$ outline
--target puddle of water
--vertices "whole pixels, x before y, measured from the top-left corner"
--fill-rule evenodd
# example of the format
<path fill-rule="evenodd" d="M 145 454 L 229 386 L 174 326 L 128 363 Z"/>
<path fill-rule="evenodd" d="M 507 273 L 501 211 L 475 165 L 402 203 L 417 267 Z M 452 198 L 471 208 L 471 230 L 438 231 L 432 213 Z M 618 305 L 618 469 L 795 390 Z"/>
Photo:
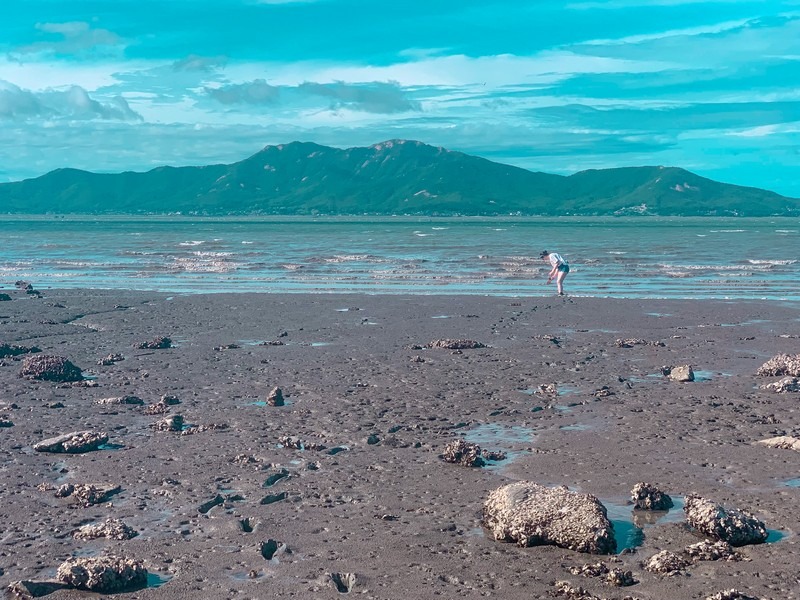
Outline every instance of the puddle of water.
<path fill-rule="evenodd" d="M 793 479 L 785 481 L 784 484 L 785 485 L 789 487 L 800 487 L 800 478 L 796 479 Z"/>
<path fill-rule="evenodd" d="M 672 496 L 674 506 L 667 511 L 655 511 L 633 510 L 632 505 L 603 501 L 609 520 L 613 523 L 617 545 L 616 551 L 620 553 L 625 550 L 635 548 L 643 544 L 645 529 L 656 524 L 677 523 L 685 520 L 683 509 L 684 501 L 683 497 Z"/>
<path fill-rule="evenodd" d="M 124 448 L 126 447 L 122 444 L 107 443 L 99 446 L 98 445 L 98 450 L 105 450 L 116 451 Z"/>
<path fill-rule="evenodd" d="M 673 315 L 669 313 L 649 312 L 644 314 L 648 316 L 661 317 L 668 317 Z"/>
<path fill-rule="evenodd" d="M 562 396 L 568 395 L 572 395 L 580 393 L 580 389 L 576 387 L 567 385 L 557 385 L 557 395 Z"/>
<path fill-rule="evenodd" d="M 568 413 L 573 411 L 573 407 L 577 405 L 574 404 L 570 404 L 572 405 L 555 405 L 554 407 L 557 411 L 561 412 Z"/>
<path fill-rule="evenodd" d="M 786 534 L 782 532 L 777 530 L 767 529 L 768 536 L 766 542 L 767 543 L 775 543 L 786 537 Z"/>
<path fill-rule="evenodd" d="M 437 315 L 430 318 L 435 319 L 445 319 L 452 318 L 448 315 Z"/>
<path fill-rule="evenodd" d="M 591 426 L 586 424 L 575 424 L 571 425 L 561 426 L 559 429 L 566 431 L 585 431 L 591 429 Z"/>
<path fill-rule="evenodd" d="M 99 549 L 83 548 L 75 550 L 71 553 L 73 557 L 78 558 L 86 558 L 98 556 L 102 553 Z"/>
<path fill-rule="evenodd" d="M 311 347 L 320 347 L 332 345 L 331 344 L 330 342 L 313 342 L 309 345 L 311 345 Z"/>
<path fill-rule="evenodd" d="M 481 445 L 509 443 L 519 443 L 528 444 L 533 442 L 535 435 L 532 429 L 527 428 L 520 426 L 505 426 L 497 424 L 483 424 L 463 433 L 465 441 Z"/>
<path fill-rule="evenodd" d="M 172 575 L 162 575 L 156 573 L 148 572 L 147 577 L 147 588 L 158 588 L 162 586 L 172 579 Z"/>
<path fill-rule="evenodd" d="M 269 406 L 266 401 L 254 401 L 248 403 L 248 406 L 253 406 L 264 407 Z M 284 397 L 284 406 L 292 405 L 292 401 L 288 398 Z M 283 408 L 281 407 L 269 407 L 272 408 Z"/>

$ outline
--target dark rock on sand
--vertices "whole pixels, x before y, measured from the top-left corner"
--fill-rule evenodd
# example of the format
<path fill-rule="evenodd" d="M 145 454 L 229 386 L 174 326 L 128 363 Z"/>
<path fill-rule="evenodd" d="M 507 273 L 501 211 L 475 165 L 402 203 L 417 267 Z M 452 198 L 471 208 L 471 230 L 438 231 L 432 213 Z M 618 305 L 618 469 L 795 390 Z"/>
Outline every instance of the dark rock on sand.
<path fill-rule="evenodd" d="M 12 421 L 6 416 L 1 414 L 0 419 L 0 428 L 11 427 L 14 425 Z"/>
<path fill-rule="evenodd" d="M 49 355 L 36 354 L 25 358 L 20 373 L 20 377 L 31 379 L 60 382 L 66 382 L 81 381 L 83 377 L 80 369 L 64 357 Z"/>
<path fill-rule="evenodd" d="M 37 353 L 41 352 L 41 349 L 35 346 L 28 347 L 14 344 L 0 343 L 0 358 L 12 357 L 24 354 Z"/>
<path fill-rule="evenodd" d="M 696 495 L 692 494 L 686 496 L 684 508 L 688 524 L 702 533 L 715 539 L 724 541 L 734 546 L 739 546 L 762 543 L 766 541 L 768 534 L 764 523 L 745 511 L 733 508 L 726 509 L 721 505 Z"/>
<path fill-rule="evenodd" d="M 357 582 L 357 575 L 354 573 L 331 573 L 330 576 L 332 582 L 339 593 L 350 593 Z"/>
<path fill-rule="evenodd" d="M 473 349 L 486 348 L 487 346 L 477 341 L 465 339 L 441 339 L 430 342 L 427 347 L 431 348 L 438 348 L 454 350 Z"/>
<path fill-rule="evenodd" d="M 644 565 L 645 570 L 653 573 L 662 574 L 671 574 L 682 571 L 690 564 L 688 560 L 682 556 L 667 550 L 664 550 L 652 556 Z"/>
<path fill-rule="evenodd" d="M 172 347 L 172 340 L 168 337 L 163 336 L 159 336 L 150 341 L 140 342 L 139 344 L 135 344 L 134 347 L 138 349 L 164 349 Z"/>
<path fill-rule="evenodd" d="M 12 300 L 11 296 L 6 293 L 0 293 L 0 301 L 10 301 Z"/>
<path fill-rule="evenodd" d="M 106 556 L 102 557 L 76 558 L 69 559 L 60 565 L 57 572 L 57 579 L 75 588 L 102 593 L 113 593 L 145 586 L 147 581 L 147 572 L 141 560 L 132 559 L 115 556 Z"/>
<path fill-rule="evenodd" d="M 95 525 L 85 525 L 73 533 L 74 539 L 87 540 L 101 538 L 105 538 L 119 540 L 128 540 L 138 535 L 136 531 L 118 519 L 113 519 L 109 518 L 105 522 Z"/>
<path fill-rule="evenodd" d="M 82 453 L 96 450 L 109 440 L 108 436 L 105 432 L 83 431 L 77 431 L 50 438 L 37 443 L 32 447 L 39 452 L 64 453 Z"/>
<path fill-rule="evenodd" d="M 11 583 L 6 589 L 5 597 L 11 600 L 30 600 L 51 594 L 59 590 L 69 589 L 69 586 L 63 583 L 52 581 L 17 581 Z"/>
<path fill-rule="evenodd" d="M 678 382 L 690 382 L 694 381 L 694 373 L 692 367 L 689 365 L 682 365 L 680 366 L 665 366 L 661 368 L 661 373 L 670 380 Z"/>
<path fill-rule="evenodd" d="M 446 444 L 441 458 L 446 462 L 457 464 L 470 467 L 481 467 L 485 465 L 480 446 L 476 444 L 467 442 L 462 439 L 458 439 Z"/>
<path fill-rule="evenodd" d="M 778 354 L 762 365 L 757 371 L 757 375 L 762 376 L 783 376 L 800 377 L 800 354 L 791 355 L 787 354 Z"/>
<path fill-rule="evenodd" d="M 286 544 L 273 539 L 268 539 L 260 544 L 260 553 L 266 560 L 270 560 L 278 554 L 286 553 L 290 555 L 291 551 Z"/>
<path fill-rule="evenodd" d="M 641 482 L 635 484 L 631 492 L 631 500 L 635 509 L 661 511 L 667 510 L 674 505 L 671 497 L 660 490 L 653 485 L 648 483 Z"/>
<path fill-rule="evenodd" d="M 279 407 L 285 405 L 285 403 L 282 391 L 280 387 L 274 387 L 269 394 L 266 401 L 269 406 L 274 406 Z"/>
<path fill-rule="evenodd" d="M 565 486 L 550 488 L 527 481 L 519 481 L 499 488 L 491 492 L 483 507 L 483 522 L 497 540 L 511 540 L 521 546 L 552 545 L 581 552 L 601 554 L 612 554 L 616 547 L 613 527 L 607 516 L 606 509 L 595 496 L 568 491 Z"/>
<path fill-rule="evenodd" d="M 649 341 L 644 339 L 638 338 L 626 338 L 624 339 L 616 339 L 614 343 L 615 346 L 621 348 L 631 348 L 637 345 L 647 345 L 659 347 L 663 347 L 666 345 L 660 341 Z"/>
<path fill-rule="evenodd" d="M 625 587 L 633 585 L 637 582 L 633 576 L 632 572 L 617 568 L 610 568 L 602 562 L 591 564 L 586 564 L 580 567 L 574 567 L 569 569 L 572 574 L 587 577 L 599 578 L 611 585 L 618 587 Z"/>

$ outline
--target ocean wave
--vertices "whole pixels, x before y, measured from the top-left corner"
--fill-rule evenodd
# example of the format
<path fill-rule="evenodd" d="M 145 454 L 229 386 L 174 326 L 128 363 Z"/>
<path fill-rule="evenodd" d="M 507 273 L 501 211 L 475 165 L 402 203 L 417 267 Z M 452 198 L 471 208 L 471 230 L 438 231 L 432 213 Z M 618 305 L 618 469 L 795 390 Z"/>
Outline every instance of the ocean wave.
<path fill-rule="evenodd" d="M 764 260 L 748 259 L 748 263 L 755 265 L 766 265 L 783 266 L 795 264 L 798 261 L 795 259 L 777 260 Z"/>
<path fill-rule="evenodd" d="M 333 257 L 323 258 L 322 261 L 328 263 L 362 262 L 366 262 L 375 263 L 384 262 L 384 259 L 370 254 L 354 254 L 350 255 L 334 255 Z"/>
<path fill-rule="evenodd" d="M 187 241 L 181 242 L 177 245 L 182 246 L 197 246 L 202 244 L 205 243 L 205 240 L 190 240 L 192 241 Z"/>

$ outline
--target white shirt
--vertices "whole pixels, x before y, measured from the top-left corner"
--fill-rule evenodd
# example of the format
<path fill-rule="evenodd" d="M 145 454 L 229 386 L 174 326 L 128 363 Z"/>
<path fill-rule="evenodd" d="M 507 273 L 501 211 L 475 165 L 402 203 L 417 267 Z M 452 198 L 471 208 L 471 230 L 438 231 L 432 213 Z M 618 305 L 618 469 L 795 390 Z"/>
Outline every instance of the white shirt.
<path fill-rule="evenodd" d="M 549 260 L 552 266 L 555 267 L 559 266 L 563 264 L 567 264 L 565 260 L 557 253 L 549 253 Z"/>

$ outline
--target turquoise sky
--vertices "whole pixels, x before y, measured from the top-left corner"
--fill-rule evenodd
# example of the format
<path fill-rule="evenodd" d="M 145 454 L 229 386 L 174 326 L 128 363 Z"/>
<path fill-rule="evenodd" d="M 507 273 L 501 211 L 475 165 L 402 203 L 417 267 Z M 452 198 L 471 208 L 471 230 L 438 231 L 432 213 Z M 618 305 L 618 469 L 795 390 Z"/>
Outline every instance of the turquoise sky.
<path fill-rule="evenodd" d="M 413 139 L 534 170 L 565 174 L 585 169 L 656 164 L 682 167 L 720 181 L 761 187 L 800 198 L 800 0 L 768 1 L 619 0 L 559 2 L 547 0 L 405 0 L 397 3 L 374 0 L 134 0 L 6 0 L 0 25 L 0 181 L 19 180 L 65 166 L 97 171 L 147 170 L 159 165 L 197 165 L 241 160 L 268 145 L 300 140 L 341 147 L 370 145 L 391 138 Z"/>

